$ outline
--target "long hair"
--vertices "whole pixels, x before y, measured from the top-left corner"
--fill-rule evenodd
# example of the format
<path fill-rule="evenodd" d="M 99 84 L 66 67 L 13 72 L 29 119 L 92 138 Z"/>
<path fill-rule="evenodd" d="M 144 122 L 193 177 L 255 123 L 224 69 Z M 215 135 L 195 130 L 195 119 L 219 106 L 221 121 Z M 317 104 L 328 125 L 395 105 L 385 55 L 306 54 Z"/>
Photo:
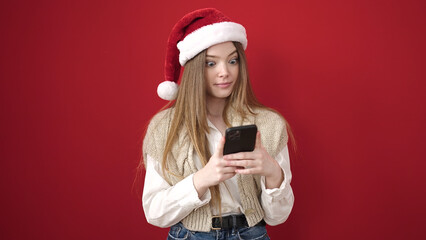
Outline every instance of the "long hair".
<path fill-rule="evenodd" d="M 201 161 L 202 166 L 206 165 L 211 156 L 208 146 L 208 141 L 206 135 L 209 131 L 207 120 L 205 72 L 206 50 L 204 50 L 195 57 L 186 63 L 182 77 L 178 95 L 175 104 L 171 107 L 175 107 L 174 115 L 172 120 L 163 155 L 162 163 L 163 175 L 167 177 L 167 173 L 176 176 L 176 174 L 170 172 L 167 166 L 168 156 L 177 137 L 180 128 L 185 128 L 197 154 Z M 240 43 L 234 42 L 239 58 L 239 74 L 233 90 L 226 103 L 223 114 L 223 119 L 227 126 L 230 127 L 229 119 L 226 118 L 226 114 L 231 102 L 239 114 L 244 118 L 248 109 L 250 112 L 252 107 L 262 107 L 255 97 L 248 78 L 246 58 L 242 47 Z M 209 188 L 212 195 L 212 202 L 213 206 L 217 207 L 221 214 L 221 200 L 219 186 L 217 185 Z"/>
<path fill-rule="evenodd" d="M 161 163 L 162 165 L 163 176 L 167 179 L 168 174 L 184 179 L 183 177 L 172 171 L 168 168 L 169 155 L 174 144 L 176 143 L 179 131 L 184 128 L 187 132 L 190 140 L 201 162 L 202 166 L 206 165 L 211 156 L 208 146 L 207 133 L 209 133 L 209 129 L 207 121 L 206 94 L 205 67 L 207 50 L 204 50 L 186 63 L 184 69 L 176 101 L 168 103 L 163 109 L 170 107 L 174 108 L 174 113 L 169 130 Z M 266 107 L 259 102 L 255 96 L 250 83 L 246 58 L 244 50 L 242 46 L 239 42 L 233 42 L 238 54 L 239 62 L 239 74 L 231 95 L 227 98 L 225 107 L 222 114 L 225 124 L 230 127 L 230 121 L 227 117 L 227 112 L 231 104 L 243 119 L 247 117 L 247 114 L 255 114 L 251 109 L 258 108 L 266 108 L 276 112 L 275 110 Z M 217 185 L 209 188 L 211 192 L 213 206 L 218 208 L 219 213 L 221 214 L 221 200 L 219 186 Z M 143 166 L 143 159 L 141 159 L 137 172 L 140 172 Z M 293 138 L 290 129 L 287 129 L 292 140 Z"/>

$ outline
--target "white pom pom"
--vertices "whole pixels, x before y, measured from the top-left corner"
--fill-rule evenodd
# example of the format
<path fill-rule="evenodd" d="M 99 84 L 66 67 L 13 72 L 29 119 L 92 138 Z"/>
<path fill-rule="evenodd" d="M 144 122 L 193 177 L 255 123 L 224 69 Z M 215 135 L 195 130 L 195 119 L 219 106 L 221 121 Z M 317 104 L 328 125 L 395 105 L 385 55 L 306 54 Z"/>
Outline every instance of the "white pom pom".
<path fill-rule="evenodd" d="M 178 90 L 178 86 L 175 82 L 171 81 L 165 81 L 161 83 L 160 83 L 157 88 L 157 93 L 159 96 L 161 98 L 165 100 L 172 100 L 176 99 Z"/>

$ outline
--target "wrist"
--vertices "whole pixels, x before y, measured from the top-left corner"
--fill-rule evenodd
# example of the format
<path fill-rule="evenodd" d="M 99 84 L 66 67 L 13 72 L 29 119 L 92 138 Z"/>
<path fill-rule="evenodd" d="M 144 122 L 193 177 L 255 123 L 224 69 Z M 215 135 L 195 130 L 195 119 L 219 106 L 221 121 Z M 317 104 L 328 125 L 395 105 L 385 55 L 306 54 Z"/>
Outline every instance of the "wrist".
<path fill-rule="evenodd" d="M 273 179 L 279 179 L 283 174 L 283 172 L 281 166 L 274 160 L 273 159 L 274 163 L 274 166 L 271 171 L 270 171 L 268 175 L 265 175 L 266 178 Z"/>
<path fill-rule="evenodd" d="M 276 169 L 276 171 L 274 171 L 274 173 L 268 176 L 265 176 L 265 184 L 267 189 L 277 188 L 281 185 L 284 180 L 284 175 L 283 171 L 279 165 Z"/>
<path fill-rule="evenodd" d="M 277 182 L 283 179 L 283 172 L 281 168 L 280 168 L 273 172 L 275 173 L 268 176 L 265 176 L 265 178 L 275 182 Z"/>
<path fill-rule="evenodd" d="M 200 170 L 196 172 L 193 177 L 193 183 L 195 188 L 198 193 L 199 197 L 201 197 L 206 192 L 209 187 L 207 183 L 206 183 L 204 179 L 202 170 Z"/>

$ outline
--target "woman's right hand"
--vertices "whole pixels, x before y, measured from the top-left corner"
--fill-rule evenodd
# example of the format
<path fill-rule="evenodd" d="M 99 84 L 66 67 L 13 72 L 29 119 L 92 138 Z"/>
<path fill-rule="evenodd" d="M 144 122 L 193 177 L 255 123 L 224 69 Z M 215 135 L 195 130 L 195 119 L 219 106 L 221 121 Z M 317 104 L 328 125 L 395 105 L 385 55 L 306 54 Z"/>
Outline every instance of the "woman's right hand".
<path fill-rule="evenodd" d="M 199 197 L 203 196 L 209 187 L 214 186 L 222 182 L 235 176 L 237 167 L 226 166 L 226 162 L 223 158 L 223 150 L 225 141 L 225 137 L 222 137 L 214 153 L 211 157 L 208 162 L 204 167 L 194 174 L 193 181 L 194 185 Z"/>

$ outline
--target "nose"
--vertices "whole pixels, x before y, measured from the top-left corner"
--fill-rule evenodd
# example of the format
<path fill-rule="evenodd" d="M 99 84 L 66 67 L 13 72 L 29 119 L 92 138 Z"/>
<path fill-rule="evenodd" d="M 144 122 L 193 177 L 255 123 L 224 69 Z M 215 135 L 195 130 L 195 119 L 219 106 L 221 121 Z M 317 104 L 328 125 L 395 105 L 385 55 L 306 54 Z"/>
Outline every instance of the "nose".
<path fill-rule="evenodd" d="M 228 77 L 229 73 L 229 71 L 228 67 L 225 63 L 221 63 L 223 64 L 220 64 L 220 66 L 218 70 L 218 73 L 219 77 L 226 78 L 224 77 Z"/>

